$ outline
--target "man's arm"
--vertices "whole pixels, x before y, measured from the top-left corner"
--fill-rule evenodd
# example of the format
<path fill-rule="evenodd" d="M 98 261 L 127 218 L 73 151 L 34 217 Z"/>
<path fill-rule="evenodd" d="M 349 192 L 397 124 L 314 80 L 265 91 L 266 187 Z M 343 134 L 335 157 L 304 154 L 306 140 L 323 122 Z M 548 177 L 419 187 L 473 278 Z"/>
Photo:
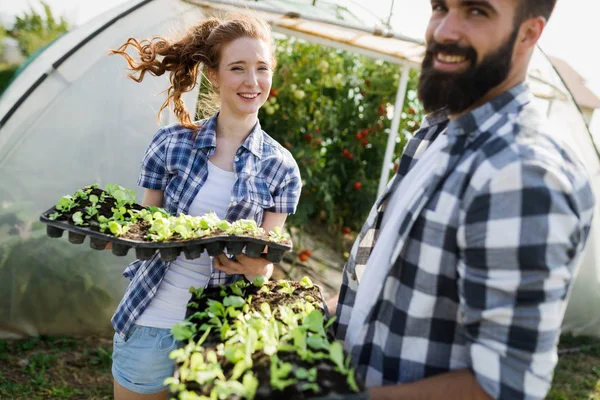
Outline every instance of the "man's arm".
<path fill-rule="evenodd" d="M 489 400 L 491 398 L 480 386 L 471 372 L 467 370 L 460 370 L 442 374 L 412 383 L 393 386 L 374 387 L 369 389 L 369 400 L 450 400 L 454 399 L 461 400 Z"/>
<path fill-rule="evenodd" d="M 465 193 L 461 218 L 457 235 L 457 242 L 461 256 L 457 267 L 460 304 L 459 314 L 465 340 L 470 369 L 481 387 L 495 399 L 543 399 L 548 392 L 557 360 L 556 349 L 570 284 L 573 278 L 576 259 L 581 252 L 586 236 L 584 226 L 588 225 L 593 198 L 582 178 L 575 183 L 564 171 L 557 160 L 533 160 L 523 159 L 489 172 L 489 178 L 475 180 Z"/>

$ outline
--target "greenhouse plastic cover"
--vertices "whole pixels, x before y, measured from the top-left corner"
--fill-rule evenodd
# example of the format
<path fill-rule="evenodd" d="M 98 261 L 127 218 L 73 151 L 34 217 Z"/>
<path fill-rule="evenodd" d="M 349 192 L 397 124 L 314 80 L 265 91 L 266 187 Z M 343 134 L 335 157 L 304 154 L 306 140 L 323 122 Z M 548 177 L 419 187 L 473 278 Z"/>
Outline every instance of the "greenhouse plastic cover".
<path fill-rule="evenodd" d="M 162 93 L 168 86 L 168 77 L 149 77 L 140 85 L 127 78 L 126 63 L 122 57 L 108 55 L 108 51 L 125 42 L 129 36 L 144 37 L 176 34 L 203 16 L 195 6 L 172 0 L 130 2 L 103 15 L 63 36 L 31 62 L 0 98 L 0 116 L 3 122 L 0 132 L 0 336 L 105 333 L 111 330 L 110 319 L 128 283 L 121 273 L 134 256 L 117 257 L 106 251 L 91 250 L 88 239 L 81 245 L 68 244 L 66 238 L 52 239 L 46 236 L 45 226 L 38 221 L 40 214 L 54 204 L 60 197 L 86 185 L 114 183 L 136 190 L 140 202 L 142 191 L 136 185 L 141 159 L 157 128 L 157 113 L 165 97 Z M 44 73 L 45 78 L 11 115 L 9 119 L 4 119 L 12 108 Z M 183 98 L 191 111 L 196 107 L 195 93 Z M 81 46 L 55 69 L 51 66 L 83 42 Z M 175 122 L 174 116 L 165 112 L 161 124 Z"/>
<path fill-rule="evenodd" d="M 133 256 L 117 257 L 108 252 L 89 249 L 88 240 L 82 245 L 66 244 L 66 238 L 53 239 L 46 237 L 45 228 L 38 220 L 40 214 L 56 202 L 59 197 L 91 183 L 115 183 L 135 189 L 141 156 L 158 126 L 155 119 L 168 83 L 166 77 L 147 79 L 140 85 L 126 78 L 125 63 L 121 57 L 107 57 L 107 51 L 123 43 L 129 36 L 142 37 L 176 34 L 201 18 L 217 11 L 231 10 L 230 5 L 202 0 L 137 0 L 125 4 L 68 33 L 35 58 L 17 78 L 0 99 L 0 337 L 46 334 L 71 334 L 105 333 L 111 331 L 110 318 L 128 283 L 120 274 Z M 580 112 L 547 58 L 538 50 L 531 64 L 529 83 L 536 96 L 536 104 L 549 116 L 552 133 L 570 143 L 586 166 L 598 198 L 600 164 L 597 152 Z M 415 42 L 352 31 L 339 25 L 296 17 L 291 20 L 271 11 L 262 14 L 276 29 L 324 44 L 335 44 L 394 61 L 416 65 L 423 47 Z M 600 308 L 591 306 L 600 303 L 600 269 L 594 245 L 600 240 L 600 200 L 594 222 L 564 320 L 564 331 L 600 336 Z M 191 93 L 185 99 L 188 109 L 195 109 L 195 94 Z M 173 115 L 165 112 L 162 124 L 175 122 Z M 277 8 L 285 2 L 271 1 Z M 137 189 L 141 201 L 141 190 Z"/>

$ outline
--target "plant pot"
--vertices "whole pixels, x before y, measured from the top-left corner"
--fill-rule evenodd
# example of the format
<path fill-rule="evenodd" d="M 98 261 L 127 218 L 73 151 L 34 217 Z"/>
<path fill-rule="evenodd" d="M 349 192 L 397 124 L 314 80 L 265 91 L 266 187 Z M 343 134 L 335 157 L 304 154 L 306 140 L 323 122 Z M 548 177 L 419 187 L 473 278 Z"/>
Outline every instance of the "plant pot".
<path fill-rule="evenodd" d="M 92 249 L 99 250 L 103 250 L 105 249 L 108 242 L 106 240 L 94 237 L 90 237 L 90 246 Z"/>
<path fill-rule="evenodd" d="M 190 246 L 183 249 L 185 257 L 188 259 L 194 259 L 199 258 L 202 254 L 204 250 L 204 246 L 200 245 L 196 245 L 194 246 Z"/>
<path fill-rule="evenodd" d="M 253 242 L 248 242 L 245 249 L 245 253 L 248 257 L 255 258 L 260 257 L 260 256 L 263 252 L 265 245 L 261 243 Z"/>
<path fill-rule="evenodd" d="M 227 242 L 226 249 L 227 249 L 227 253 L 231 255 L 237 255 L 242 253 L 244 248 L 245 244 L 243 241 L 239 240 L 234 240 Z"/>
<path fill-rule="evenodd" d="M 272 247 L 268 247 L 267 257 L 266 255 L 267 260 L 275 263 L 279 263 L 283 258 L 284 253 L 285 251 L 284 250 L 276 249 Z"/>
<path fill-rule="evenodd" d="M 180 247 L 172 247 L 168 248 L 162 248 L 158 251 L 160 251 L 161 259 L 166 262 L 173 261 L 178 257 L 182 250 Z"/>
<path fill-rule="evenodd" d="M 85 235 L 70 231 L 68 235 L 68 239 L 70 243 L 75 244 L 81 244 L 83 243 L 85 239 Z"/>
<path fill-rule="evenodd" d="M 156 248 L 151 248 L 140 247 L 136 248 L 136 258 L 137 258 L 141 260 L 149 260 L 153 257 L 156 252 Z"/>
<path fill-rule="evenodd" d="M 117 243 L 113 243 L 112 248 L 112 253 L 117 256 L 126 256 L 130 247 L 130 246 L 125 245 Z"/>
<path fill-rule="evenodd" d="M 205 244 L 206 251 L 207 251 L 209 256 L 214 257 L 224 253 L 225 246 L 225 242 L 220 240 L 214 240 L 216 241 L 209 242 Z"/>
<path fill-rule="evenodd" d="M 47 225 L 46 230 L 48 236 L 52 238 L 58 238 L 62 237 L 64 230 L 50 225 Z"/>

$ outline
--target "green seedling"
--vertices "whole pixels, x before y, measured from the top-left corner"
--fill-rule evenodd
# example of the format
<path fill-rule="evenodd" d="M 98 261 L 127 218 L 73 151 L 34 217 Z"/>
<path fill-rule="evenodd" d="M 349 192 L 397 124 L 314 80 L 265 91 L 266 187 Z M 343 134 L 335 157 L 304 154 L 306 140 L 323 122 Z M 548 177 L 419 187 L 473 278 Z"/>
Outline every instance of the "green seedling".
<path fill-rule="evenodd" d="M 77 202 L 74 200 L 72 196 L 68 195 L 62 197 L 56 205 L 56 210 L 64 212 L 68 212 L 73 208 L 77 206 Z"/>
<path fill-rule="evenodd" d="M 194 336 L 196 325 L 188 321 L 183 321 L 174 325 L 174 327 L 170 330 L 173 335 L 174 339 L 179 341 L 191 339 Z"/>
<path fill-rule="evenodd" d="M 54 213 L 48 215 L 48 218 L 51 220 L 55 220 L 59 217 L 63 215 L 62 214 L 58 212 L 54 212 Z"/>
<path fill-rule="evenodd" d="M 78 211 L 72 215 L 72 220 L 74 221 L 75 225 L 77 225 L 81 226 L 86 225 L 85 221 L 83 219 L 83 215 L 81 211 Z"/>
<path fill-rule="evenodd" d="M 277 291 L 280 293 L 291 295 L 295 292 L 295 288 L 291 286 L 290 282 L 288 281 L 279 281 L 278 286 L 279 284 L 280 289 Z"/>

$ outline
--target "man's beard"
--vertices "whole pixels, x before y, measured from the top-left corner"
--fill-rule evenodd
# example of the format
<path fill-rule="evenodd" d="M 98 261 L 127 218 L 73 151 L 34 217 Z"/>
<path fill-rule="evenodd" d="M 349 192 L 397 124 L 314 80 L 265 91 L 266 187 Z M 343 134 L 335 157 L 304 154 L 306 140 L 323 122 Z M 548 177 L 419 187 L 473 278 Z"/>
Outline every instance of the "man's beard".
<path fill-rule="evenodd" d="M 495 52 L 487 56 L 477 65 L 477 52 L 471 47 L 464 48 L 454 44 L 440 44 L 433 41 L 429 43 L 423 61 L 418 87 L 418 96 L 426 112 L 430 112 L 446 108 L 451 115 L 463 112 L 477 102 L 490 90 L 504 81 L 509 74 L 514 46 L 519 29 L 515 29 L 504 45 Z M 437 70 L 433 66 L 434 57 L 439 51 L 451 55 L 463 55 L 472 66 L 467 70 L 460 73 L 449 73 Z"/>

